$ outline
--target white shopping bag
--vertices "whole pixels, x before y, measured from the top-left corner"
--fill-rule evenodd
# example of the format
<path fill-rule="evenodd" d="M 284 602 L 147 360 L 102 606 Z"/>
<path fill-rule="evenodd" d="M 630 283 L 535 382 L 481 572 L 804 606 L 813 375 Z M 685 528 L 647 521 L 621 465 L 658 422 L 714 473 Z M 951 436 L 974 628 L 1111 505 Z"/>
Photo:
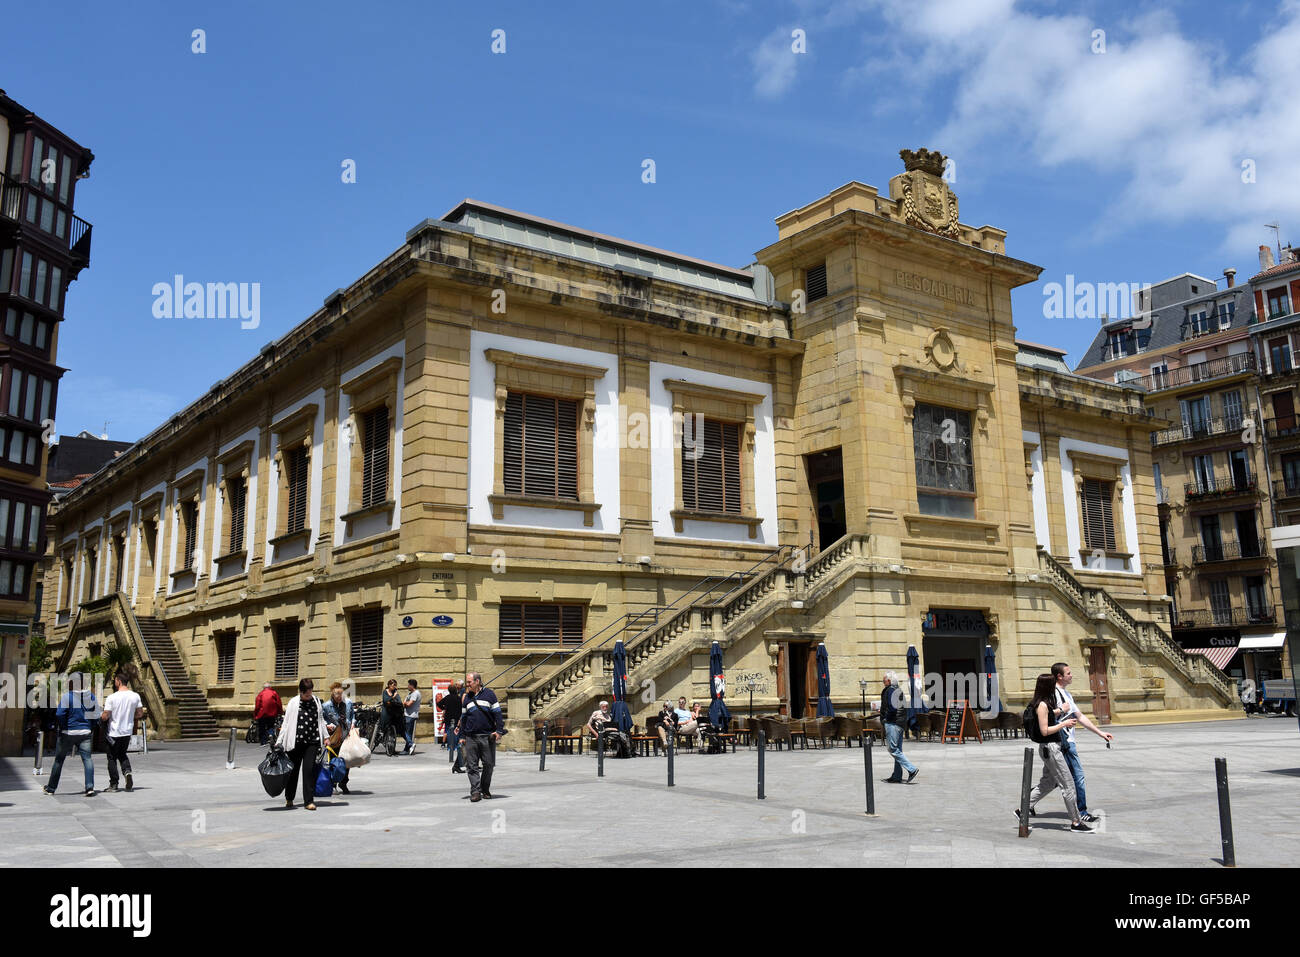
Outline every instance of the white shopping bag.
<path fill-rule="evenodd" d="M 362 766 L 371 760 L 371 753 L 369 748 L 360 736 L 358 729 L 353 728 L 340 747 L 339 754 L 349 769 Z"/>

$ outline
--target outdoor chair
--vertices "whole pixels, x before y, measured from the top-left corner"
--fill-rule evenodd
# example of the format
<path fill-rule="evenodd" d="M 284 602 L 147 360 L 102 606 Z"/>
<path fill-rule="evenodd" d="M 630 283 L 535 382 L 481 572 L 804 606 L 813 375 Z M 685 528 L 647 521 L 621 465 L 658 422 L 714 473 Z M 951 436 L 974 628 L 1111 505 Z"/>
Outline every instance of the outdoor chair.
<path fill-rule="evenodd" d="M 978 717 L 980 734 L 983 738 L 991 738 L 996 736 L 998 732 L 998 722 L 996 717 Z"/>
<path fill-rule="evenodd" d="M 776 745 L 779 751 L 783 743 L 793 747 L 790 727 L 786 722 L 767 717 L 759 718 L 759 729 L 764 733 L 767 745 Z"/>
<path fill-rule="evenodd" d="M 804 725 L 806 739 L 816 742 L 818 747 L 825 747 L 828 740 L 832 745 L 836 736 L 836 719 L 832 717 L 806 719 Z"/>
<path fill-rule="evenodd" d="M 836 717 L 836 736 L 844 739 L 847 746 L 851 746 L 857 740 L 860 744 L 863 728 L 863 718 L 852 715 L 842 715 Z"/>
<path fill-rule="evenodd" d="M 1017 715 L 1012 712 L 1003 710 L 997 717 L 998 727 L 1004 736 L 1018 737 L 1022 729 L 1021 723 Z"/>
<path fill-rule="evenodd" d="M 916 726 L 915 733 L 917 740 L 924 738 L 928 740 L 932 737 L 933 726 L 930 714 L 927 712 L 921 712 L 916 715 Z"/>
<path fill-rule="evenodd" d="M 864 730 L 871 734 L 877 739 L 881 741 L 885 739 L 883 724 L 879 716 L 875 716 L 867 719 L 864 723 Z"/>

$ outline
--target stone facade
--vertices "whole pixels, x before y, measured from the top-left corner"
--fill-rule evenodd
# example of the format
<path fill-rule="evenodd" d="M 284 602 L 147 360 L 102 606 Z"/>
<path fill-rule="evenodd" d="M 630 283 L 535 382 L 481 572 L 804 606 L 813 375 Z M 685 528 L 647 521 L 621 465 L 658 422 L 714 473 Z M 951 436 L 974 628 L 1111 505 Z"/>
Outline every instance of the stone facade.
<path fill-rule="evenodd" d="M 1009 290 L 1037 278 L 1038 268 L 1004 255 L 1004 232 L 956 224 L 956 199 L 927 163 L 910 163 L 885 196 L 855 182 L 777 220 L 778 237 L 747 271 L 732 269 L 471 202 L 412 230 L 403 246 L 294 330 L 67 497 L 54 516 L 44 615 L 66 661 L 110 605 L 122 641 L 139 641 L 130 619 L 161 619 L 219 723 L 245 723 L 287 623 L 299 631 L 299 664 L 274 679 L 286 695 L 301 675 L 353 681 L 356 697 L 373 702 L 388 675 L 429 683 L 474 668 L 507 700 L 514 747 L 529 748 L 536 718 L 583 719 L 609 687 L 614 639 L 628 647 L 632 712 L 640 723 L 667 696 L 707 700 L 711 642 L 723 645 L 734 711 L 743 713 L 752 676 L 755 710 L 804 709 L 815 642 L 826 643 L 834 702 L 851 708 L 886 669 L 905 670 L 907 648 L 930 649 L 925 671 L 981 670 L 985 643 L 994 649 L 1004 702 L 1023 702 L 1039 672 L 1061 657 L 1096 670 L 1097 703 L 1118 721 L 1141 712 L 1222 712 L 1233 700 L 1223 675 L 1179 653 L 1168 639 L 1149 437 L 1160 426 L 1135 391 L 1071 376 L 1055 350 L 1016 343 Z M 915 430 L 939 409 L 966 464 L 935 467 L 973 487 L 918 492 Z M 1109 474 L 1121 544 L 1095 562 L 1080 540 L 1080 479 Z M 685 456 L 713 422 L 728 430 L 725 507 L 692 498 L 697 473 Z M 537 439 L 577 463 L 570 493 L 511 486 L 509 455 L 530 455 Z M 559 605 L 581 608 L 582 633 L 571 644 L 521 645 L 506 622 Z M 524 396 L 534 396 L 563 431 L 534 426 L 510 454 Z M 300 531 L 285 510 L 304 449 L 309 477 Z M 368 609 L 380 610 L 380 662 L 359 653 Z M 88 582 L 83 553 L 95 544 L 114 559 Z M 942 633 L 947 619 L 975 622 L 979 640 Z"/>

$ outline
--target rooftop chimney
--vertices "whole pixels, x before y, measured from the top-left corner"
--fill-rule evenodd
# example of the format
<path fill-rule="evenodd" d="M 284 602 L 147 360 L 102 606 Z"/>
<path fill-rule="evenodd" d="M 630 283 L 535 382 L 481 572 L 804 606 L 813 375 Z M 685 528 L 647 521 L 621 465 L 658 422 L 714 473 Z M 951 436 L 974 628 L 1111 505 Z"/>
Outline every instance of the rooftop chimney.
<path fill-rule="evenodd" d="M 1259 259 L 1261 270 L 1266 270 L 1274 266 L 1272 250 L 1269 246 L 1261 244 L 1259 247 Z"/>
<path fill-rule="evenodd" d="M 1227 288 L 1233 288 L 1235 284 L 1236 269 L 1229 267 L 1224 270 L 1224 274 L 1227 282 Z"/>

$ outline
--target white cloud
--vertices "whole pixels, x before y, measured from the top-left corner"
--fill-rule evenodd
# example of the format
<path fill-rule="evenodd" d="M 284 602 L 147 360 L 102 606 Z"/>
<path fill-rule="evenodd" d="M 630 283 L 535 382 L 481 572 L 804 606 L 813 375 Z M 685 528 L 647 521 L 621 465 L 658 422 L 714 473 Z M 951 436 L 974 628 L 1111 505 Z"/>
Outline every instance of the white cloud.
<path fill-rule="evenodd" d="M 1246 55 L 1229 60 L 1215 30 L 1186 31 L 1168 14 L 1146 15 L 1120 22 L 1097 22 L 1084 15 L 1029 12 L 1014 0 L 939 0 L 923 4 L 902 0 L 874 0 L 838 9 L 873 10 L 883 16 L 893 37 L 891 61 L 849 70 L 852 78 L 905 69 L 910 85 L 951 85 L 951 107 L 930 144 L 952 154 L 969 167 L 985 155 L 1056 170 L 1076 163 L 1121 178 L 1116 194 L 1098 197 L 1094 233 L 1125 231 L 1149 223 L 1211 222 L 1222 228 L 1222 249 L 1237 256 L 1261 243 L 1262 223 L 1278 218 L 1300 234 L 1300 124 L 1296 124 L 1293 92 L 1300 77 L 1300 0 L 1284 0 L 1273 17 L 1261 22 L 1260 38 Z M 1241 183 L 1242 160 L 1254 159 L 1258 173 L 1255 184 Z M 1105 29 L 1106 53 L 1092 52 L 1094 29 Z M 1222 21 L 1223 12 L 1211 9 L 1209 15 Z"/>
<path fill-rule="evenodd" d="M 792 32 L 797 28 L 787 26 L 778 28 L 766 37 L 750 56 L 755 76 L 754 92 L 760 97 L 767 99 L 776 99 L 783 95 L 792 85 L 796 76 L 798 61 L 809 54 L 794 52 Z"/>

